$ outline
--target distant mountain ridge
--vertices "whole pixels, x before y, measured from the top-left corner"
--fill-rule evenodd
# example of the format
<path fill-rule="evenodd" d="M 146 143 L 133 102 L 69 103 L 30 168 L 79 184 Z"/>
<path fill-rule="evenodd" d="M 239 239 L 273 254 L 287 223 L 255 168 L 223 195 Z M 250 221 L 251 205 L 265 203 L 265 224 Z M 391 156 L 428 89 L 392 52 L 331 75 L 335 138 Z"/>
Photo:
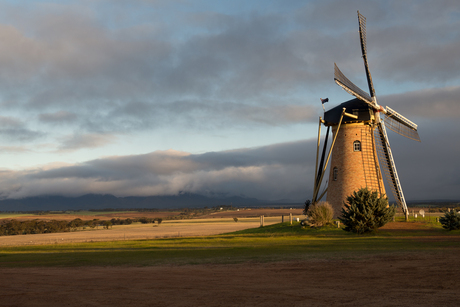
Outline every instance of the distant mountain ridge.
<path fill-rule="evenodd" d="M 156 196 L 147 196 L 143 197 L 139 196 L 119 197 L 108 194 L 103 195 L 99 194 L 88 194 L 77 197 L 55 196 L 56 195 L 45 196 L 29 197 L 21 199 L 8 199 L 0 200 L 0 211 L 51 211 L 74 210 L 82 210 L 119 209 L 129 209 L 142 208 L 151 209 L 155 208 L 160 209 L 191 208 L 198 207 L 209 207 L 226 205 L 239 206 L 252 206 L 273 204 L 278 202 L 265 201 L 254 198 L 250 198 L 238 196 L 226 196 L 210 197 L 192 193 L 181 193 L 178 195 Z M 298 203 L 283 200 L 283 203 L 290 204 Z"/>

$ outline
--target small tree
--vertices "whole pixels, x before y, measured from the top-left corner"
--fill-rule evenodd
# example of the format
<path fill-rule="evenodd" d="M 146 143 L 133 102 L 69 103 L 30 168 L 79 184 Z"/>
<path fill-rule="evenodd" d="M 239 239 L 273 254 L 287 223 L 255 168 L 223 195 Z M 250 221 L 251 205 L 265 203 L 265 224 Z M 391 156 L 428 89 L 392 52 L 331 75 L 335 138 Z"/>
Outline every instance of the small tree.
<path fill-rule="evenodd" d="M 440 218 L 440 224 L 441 222 L 443 228 L 449 230 L 456 230 L 460 229 L 460 213 L 457 213 L 456 210 L 451 210 L 450 212 L 446 212 L 444 216 Z"/>
<path fill-rule="evenodd" d="M 320 202 L 309 206 L 307 213 L 307 215 L 309 218 L 309 222 L 312 226 L 319 227 L 324 226 L 330 224 L 332 224 L 332 220 L 334 213 L 334 211 L 331 205 L 327 202 Z"/>
<path fill-rule="evenodd" d="M 307 215 L 308 210 L 311 204 L 311 201 L 310 200 L 306 200 L 304 204 L 304 208 L 303 213 L 305 215 Z"/>
<path fill-rule="evenodd" d="M 151 223 L 152 221 L 152 219 L 150 218 L 142 217 L 139 219 L 139 223 L 140 222 L 143 224 Z"/>
<path fill-rule="evenodd" d="M 341 215 L 339 219 L 345 226 L 344 231 L 354 232 L 360 234 L 368 232 L 372 232 L 383 226 L 390 221 L 391 221 L 395 213 L 395 206 L 388 206 L 388 200 L 384 195 L 379 197 L 377 191 L 371 191 L 366 188 L 361 188 L 360 190 L 356 191 L 350 196 L 347 197 L 347 203 L 345 203 L 345 208 L 342 208 Z"/>
<path fill-rule="evenodd" d="M 236 222 L 238 222 L 238 218 L 236 217 L 235 217 L 232 219 Z"/>

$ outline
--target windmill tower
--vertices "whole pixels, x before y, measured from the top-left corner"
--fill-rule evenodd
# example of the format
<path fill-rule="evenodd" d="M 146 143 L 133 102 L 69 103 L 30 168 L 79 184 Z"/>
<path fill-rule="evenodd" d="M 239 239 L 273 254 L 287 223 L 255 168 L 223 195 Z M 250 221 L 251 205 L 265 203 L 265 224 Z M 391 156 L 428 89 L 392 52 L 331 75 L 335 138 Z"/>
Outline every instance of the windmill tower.
<path fill-rule="evenodd" d="M 318 138 L 317 160 L 312 203 L 317 203 L 327 191 L 327 199 L 338 215 L 345 199 L 355 191 L 363 187 L 376 191 L 381 195 L 386 194 L 382 176 L 385 177 L 397 203 L 407 215 L 408 210 L 397 172 L 386 131 L 386 127 L 399 134 L 414 140 L 420 141 L 417 131 L 417 125 L 395 111 L 388 107 L 384 108 L 378 104 L 367 59 L 366 38 L 366 18 L 358 12 L 359 30 L 362 54 L 369 90 L 369 94 L 362 90 L 350 81 L 339 69 L 335 63 L 334 81 L 346 91 L 356 97 L 329 110 L 324 113 L 324 119 L 320 118 Z M 327 127 L 326 137 L 320 161 L 318 157 L 320 145 L 321 123 Z M 330 159 L 330 171 L 328 185 L 320 195 L 321 184 Z M 326 161 L 327 138 L 332 127 L 333 140 Z"/>

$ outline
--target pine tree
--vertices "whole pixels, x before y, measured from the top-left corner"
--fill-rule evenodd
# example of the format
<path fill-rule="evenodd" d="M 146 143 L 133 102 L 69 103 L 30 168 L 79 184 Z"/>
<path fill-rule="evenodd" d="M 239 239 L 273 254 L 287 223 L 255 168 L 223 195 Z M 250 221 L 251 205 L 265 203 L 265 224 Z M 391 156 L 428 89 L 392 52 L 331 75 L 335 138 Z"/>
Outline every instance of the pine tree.
<path fill-rule="evenodd" d="M 361 234 L 374 231 L 383 226 L 392 219 L 395 213 L 395 206 L 388 206 L 388 199 L 384 196 L 379 197 L 377 191 L 371 191 L 366 188 L 361 188 L 360 190 L 353 192 L 353 195 L 347 197 L 347 203 L 345 203 L 345 208 L 342 208 L 341 215 L 339 219 L 345 226 L 344 230 L 347 231 Z"/>
<path fill-rule="evenodd" d="M 446 212 L 444 216 L 440 218 L 440 224 L 441 222 L 443 228 L 449 230 L 456 230 L 460 229 L 460 213 L 458 213 L 454 210 L 449 211 L 451 212 Z"/>

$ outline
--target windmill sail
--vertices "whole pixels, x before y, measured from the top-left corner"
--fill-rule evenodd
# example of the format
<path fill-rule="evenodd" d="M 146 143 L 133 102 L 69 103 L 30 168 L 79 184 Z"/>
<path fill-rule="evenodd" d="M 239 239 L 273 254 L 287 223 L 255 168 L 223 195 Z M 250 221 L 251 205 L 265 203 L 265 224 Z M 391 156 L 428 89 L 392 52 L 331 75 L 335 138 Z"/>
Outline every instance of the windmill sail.
<path fill-rule="evenodd" d="M 334 62 L 334 81 L 346 91 L 361 100 L 371 105 L 372 106 L 374 106 L 373 100 L 367 93 L 362 90 L 348 79 L 340 70 L 336 64 Z"/>
<path fill-rule="evenodd" d="M 369 68 L 367 58 L 366 34 L 366 18 L 358 12 L 359 30 L 361 46 L 363 59 L 364 60 L 365 70 L 369 88 L 369 92 L 372 98 L 375 96 L 375 91 L 373 85 L 372 79 Z"/>
<path fill-rule="evenodd" d="M 386 118 L 385 119 L 386 126 L 391 130 L 401 135 L 413 140 L 420 142 L 420 138 L 417 131 L 417 125 L 400 114 L 393 110 L 387 106 L 385 114 Z"/>
<path fill-rule="evenodd" d="M 389 185 L 392 191 L 393 196 L 398 204 L 403 210 L 406 214 L 408 212 L 407 206 L 397 172 L 392 153 L 390 148 L 386 131 L 384 123 L 380 122 L 377 129 L 374 130 L 377 152 L 379 159 L 381 167 Z"/>

